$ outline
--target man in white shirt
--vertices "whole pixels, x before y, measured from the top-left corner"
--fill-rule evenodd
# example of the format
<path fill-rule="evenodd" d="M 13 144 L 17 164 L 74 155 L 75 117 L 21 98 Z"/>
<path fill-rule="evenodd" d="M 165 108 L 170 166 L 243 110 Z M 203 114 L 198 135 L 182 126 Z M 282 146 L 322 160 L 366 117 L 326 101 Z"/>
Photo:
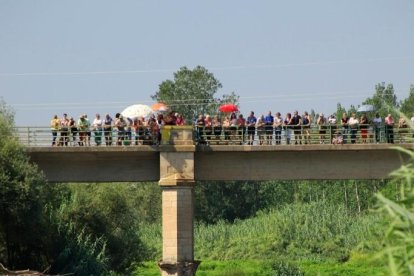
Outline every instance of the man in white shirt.
<path fill-rule="evenodd" d="M 380 142 L 381 132 L 382 119 L 379 114 L 380 113 L 376 113 L 374 119 L 372 121 L 374 125 L 375 140 L 377 144 Z"/>
<path fill-rule="evenodd" d="M 359 121 L 356 117 L 356 114 L 354 113 L 352 113 L 351 117 L 349 119 L 348 124 L 350 128 L 351 136 L 351 143 L 354 144 L 356 143 L 356 139 L 358 128 Z"/>

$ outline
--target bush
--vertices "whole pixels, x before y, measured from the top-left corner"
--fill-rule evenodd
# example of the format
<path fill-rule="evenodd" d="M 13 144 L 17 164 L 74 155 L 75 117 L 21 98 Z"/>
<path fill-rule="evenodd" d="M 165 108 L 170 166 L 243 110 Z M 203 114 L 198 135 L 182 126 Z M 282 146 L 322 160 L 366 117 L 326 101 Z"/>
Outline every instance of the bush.
<path fill-rule="evenodd" d="M 279 261 L 272 264 L 272 268 L 274 271 L 275 275 L 280 276 L 301 276 L 305 275 L 299 268 L 296 264 L 294 264 L 287 262 L 283 262 Z"/>

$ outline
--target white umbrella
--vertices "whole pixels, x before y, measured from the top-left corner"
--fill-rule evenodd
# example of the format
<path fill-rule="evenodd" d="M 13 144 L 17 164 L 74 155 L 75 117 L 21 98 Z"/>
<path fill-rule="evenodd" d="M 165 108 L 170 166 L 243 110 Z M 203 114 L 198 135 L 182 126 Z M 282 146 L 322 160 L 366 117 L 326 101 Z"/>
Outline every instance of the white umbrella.
<path fill-rule="evenodd" d="M 374 111 L 374 106 L 372 105 L 363 105 L 359 107 L 357 111 L 358 112 L 370 112 Z"/>
<path fill-rule="evenodd" d="M 121 113 L 121 115 L 128 118 L 133 119 L 141 117 L 146 117 L 152 114 L 153 110 L 149 106 L 140 104 L 137 104 L 129 106 L 128 107 L 124 109 Z"/>

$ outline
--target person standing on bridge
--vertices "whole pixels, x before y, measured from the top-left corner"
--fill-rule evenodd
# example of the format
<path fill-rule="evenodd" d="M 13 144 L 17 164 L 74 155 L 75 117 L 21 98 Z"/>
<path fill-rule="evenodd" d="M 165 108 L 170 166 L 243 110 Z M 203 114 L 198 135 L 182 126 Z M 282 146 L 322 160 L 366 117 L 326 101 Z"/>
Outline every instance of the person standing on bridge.
<path fill-rule="evenodd" d="M 341 120 L 342 131 L 343 135 L 343 144 L 345 144 L 347 143 L 347 139 L 349 131 L 349 123 L 348 125 L 349 119 L 346 112 L 343 112 Z"/>
<path fill-rule="evenodd" d="M 378 144 L 380 141 L 381 134 L 380 136 L 381 131 L 382 119 L 379 114 L 378 112 L 377 112 L 374 117 L 372 123 L 373 121 L 374 128 L 375 142 Z"/>
<path fill-rule="evenodd" d="M 394 143 L 394 132 L 393 127 L 394 129 L 394 123 L 395 123 L 393 118 L 391 114 L 388 114 L 384 121 L 385 123 L 385 134 L 387 141 L 387 143 Z"/>
<path fill-rule="evenodd" d="M 283 119 L 280 112 L 276 112 L 275 114 L 273 128 L 274 126 L 275 138 L 275 143 L 276 145 L 280 145 L 281 144 L 282 130 L 283 123 Z"/>
<path fill-rule="evenodd" d="M 365 113 L 363 113 L 361 117 L 359 122 L 360 124 L 360 131 L 361 135 L 362 143 L 367 143 L 368 134 L 368 130 L 369 122 L 367 117 Z"/>
<path fill-rule="evenodd" d="M 317 124 L 319 128 L 320 142 L 320 144 L 324 144 L 325 143 L 326 135 L 327 122 L 326 118 L 325 118 L 323 113 L 320 113 L 320 114 L 317 120 Z"/>
<path fill-rule="evenodd" d="M 351 117 L 349 119 L 348 124 L 350 128 L 351 139 L 351 143 L 354 144 L 356 143 L 358 128 L 359 122 L 358 118 L 357 118 L 355 113 L 352 113 Z"/>
<path fill-rule="evenodd" d="M 66 113 L 65 114 L 64 112 L 63 117 L 60 121 L 60 129 L 61 141 L 61 145 L 67 146 L 68 145 L 69 135 L 69 120 Z"/>
<path fill-rule="evenodd" d="M 109 114 L 106 114 L 105 118 L 103 122 L 103 129 L 104 133 L 105 141 L 106 146 L 111 146 L 112 144 L 112 124 L 113 120 Z"/>
<path fill-rule="evenodd" d="M 76 143 L 76 138 L 78 130 L 77 127 L 76 123 L 73 117 L 72 116 L 69 120 L 69 128 L 71 136 L 72 145 L 75 145 Z"/>
<path fill-rule="evenodd" d="M 126 130 L 127 124 L 122 115 L 117 113 L 116 115 L 116 119 L 115 124 L 114 124 L 118 131 L 117 141 L 117 145 L 122 145 L 124 140 L 125 140 Z"/>
<path fill-rule="evenodd" d="M 294 134 L 295 144 L 302 144 L 302 134 L 301 136 L 302 130 L 302 119 L 297 110 L 293 112 L 295 113 L 294 114 L 291 120 L 291 122 L 293 126 L 293 130 Z"/>
<path fill-rule="evenodd" d="M 85 114 L 83 115 L 85 119 L 87 122 L 88 128 L 87 126 L 86 136 L 86 140 L 87 146 L 91 146 L 90 142 L 92 134 L 91 131 L 90 126 L 91 128 L 91 124 L 88 118 L 87 114 Z"/>
<path fill-rule="evenodd" d="M 225 116 L 225 117 L 222 123 L 223 133 L 224 131 L 224 137 L 227 145 L 229 141 L 231 133 L 230 129 L 230 125 L 231 125 L 229 116 Z"/>
<path fill-rule="evenodd" d="M 265 127 L 266 137 L 267 145 L 271 145 L 272 144 L 273 128 L 274 118 L 272 115 L 271 111 L 269 111 L 267 116 L 265 118 Z"/>
<path fill-rule="evenodd" d="M 246 120 L 243 116 L 242 114 L 239 114 L 237 121 L 237 128 L 238 132 L 237 135 L 237 140 L 239 140 L 241 145 L 243 144 L 245 139 L 244 138 L 246 126 Z"/>
<path fill-rule="evenodd" d="M 213 128 L 212 124 L 212 120 L 211 116 L 207 114 L 204 119 L 204 133 L 207 145 L 208 144 L 209 144 L 211 139 L 212 139 Z"/>
<path fill-rule="evenodd" d="M 335 114 L 331 114 L 328 118 L 328 122 L 330 138 L 329 140 L 332 141 L 337 132 L 337 122 Z"/>
<path fill-rule="evenodd" d="M 81 115 L 78 121 L 79 139 L 79 146 L 86 146 L 87 144 L 87 133 L 89 129 L 89 121 L 87 120 L 86 119 L 84 115 Z"/>
<path fill-rule="evenodd" d="M 249 116 L 248 116 L 246 121 L 247 125 L 247 126 L 248 145 L 253 145 L 253 144 L 256 128 L 257 119 L 254 115 L 254 113 L 255 112 L 251 111 Z"/>
<path fill-rule="evenodd" d="M 175 113 L 176 121 L 176 125 L 179 126 L 184 126 L 185 124 L 185 119 L 184 119 L 182 114 L 178 113 Z"/>
<path fill-rule="evenodd" d="M 288 112 L 285 117 L 284 121 L 285 131 L 286 143 L 287 145 L 291 143 L 291 139 L 293 130 L 292 123 L 292 114 L 289 112 Z"/>
<path fill-rule="evenodd" d="M 214 139 L 217 145 L 218 143 L 219 145 L 220 138 L 221 140 L 222 128 L 221 121 L 218 115 L 215 115 L 213 119 L 212 120 L 213 131 Z"/>
<path fill-rule="evenodd" d="M 59 130 L 60 122 L 57 115 L 54 115 L 50 123 L 50 127 L 52 132 L 52 146 L 55 146 L 56 144 L 57 134 Z"/>
<path fill-rule="evenodd" d="M 93 129 L 95 142 L 97 146 L 100 146 L 102 142 L 102 132 L 103 122 L 101 118 L 100 119 L 100 114 L 96 114 L 96 116 L 93 122 Z"/>
<path fill-rule="evenodd" d="M 263 114 L 258 118 L 257 123 L 256 125 L 257 133 L 257 134 L 259 138 L 259 145 L 263 145 L 264 144 L 265 132 L 265 118 Z"/>
<path fill-rule="evenodd" d="M 302 118 L 303 132 L 303 136 L 304 144 L 310 144 L 311 142 L 311 138 L 310 129 L 312 121 L 312 120 L 307 111 L 306 110 L 303 114 Z"/>

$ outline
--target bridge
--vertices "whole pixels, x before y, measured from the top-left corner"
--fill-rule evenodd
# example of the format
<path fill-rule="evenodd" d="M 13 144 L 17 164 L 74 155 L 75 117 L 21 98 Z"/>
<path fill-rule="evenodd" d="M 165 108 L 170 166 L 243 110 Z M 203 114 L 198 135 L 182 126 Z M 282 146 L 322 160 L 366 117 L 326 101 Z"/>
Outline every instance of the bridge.
<path fill-rule="evenodd" d="M 162 212 L 163 254 L 159 266 L 163 275 L 194 275 L 199 262 L 194 259 L 193 221 L 194 213 L 194 196 L 193 189 L 197 181 L 220 180 L 258 180 L 337 179 L 383 179 L 389 177 L 389 173 L 403 165 L 409 159 L 404 153 L 395 149 L 389 144 L 348 144 L 344 145 L 322 144 L 298 145 L 195 145 L 193 138 L 193 129 L 186 127 L 172 127 L 163 143 L 158 146 L 142 145 L 138 146 L 100 147 L 52 147 L 41 145 L 29 145 L 26 150 L 32 161 L 36 163 L 50 182 L 124 182 L 157 181 L 162 188 Z M 414 144 L 407 143 L 399 145 L 405 149 L 414 150 Z"/>

